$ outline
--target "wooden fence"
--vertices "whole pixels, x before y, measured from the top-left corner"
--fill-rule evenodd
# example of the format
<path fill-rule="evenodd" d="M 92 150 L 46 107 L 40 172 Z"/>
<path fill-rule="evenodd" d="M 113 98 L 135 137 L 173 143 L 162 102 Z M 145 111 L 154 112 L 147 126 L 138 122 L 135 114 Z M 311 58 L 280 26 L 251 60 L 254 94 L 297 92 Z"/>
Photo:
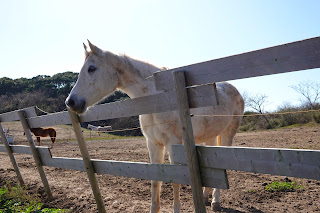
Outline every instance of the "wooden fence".
<path fill-rule="evenodd" d="M 157 89 L 163 91 L 158 94 L 113 103 L 98 105 L 89 109 L 85 115 L 78 115 L 67 111 L 40 116 L 36 116 L 35 109 L 32 107 L 7 113 L 0 114 L 0 133 L 4 145 L 0 145 L 0 152 L 7 152 L 12 163 L 20 184 L 24 184 L 23 179 L 16 162 L 13 153 L 20 153 L 33 155 L 42 181 L 49 199 L 53 197 L 43 167 L 45 166 L 82 171 L 86 171 L 96 200 L 99 212 L 105 212 L 104 206 L 95 173 L 154 180 L 185 184 L 190 184 L 192 188 L 195 212 L 205 212 L 202 196 L 202 186 L 228 189 L 228 180 L 226 174 L 226 169 L 288 176 L 320 180 L 320 151 L 312 150 L 222 147 L 195 146 L 191 123 L 190 108 L 204 107 L 217 105 L 216 96 L 212 87 L 213 82 L 224 81 L 273 74 L 303 70 L 315 68 L 320 68 L 320 37 L 305 40 L 224 58 L 155 73 L 154 77 Z M 132 116 L 143 114 L 167 112 L 165 111 L 179 111 L 181 125 L 184 130 L 183 133 L 184 145 L 177 145 L 173 147 L 175 164 L 152 164 L 90 159 L 86 144 L 80 126 L 80 122 L 86 122 Z M 45 147 L 36 147 L 31 136 L 30 128 L 51 126 L 72 123 L 75 132 L 81 153 L 83 158 L 64 158 L 51 156 L 50 150 Z M 30 146 L 9 145 L 4 133 L 1 122 L 16 121 L 21 120 L 28 141 Z"/>

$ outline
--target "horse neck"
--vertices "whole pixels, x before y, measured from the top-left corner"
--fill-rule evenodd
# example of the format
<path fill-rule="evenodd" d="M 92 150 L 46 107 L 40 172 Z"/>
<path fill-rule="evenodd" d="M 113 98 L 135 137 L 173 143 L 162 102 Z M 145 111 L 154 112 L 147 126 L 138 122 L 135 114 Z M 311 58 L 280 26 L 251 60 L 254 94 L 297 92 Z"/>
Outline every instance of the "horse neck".
<path fill-rule="evenodd" d="M 155 72 L 159 70 L 159 68 L 147 63 L 141 61 L 135 60 L 126 56 L 118 56 L 119 62 L 118 60 L 118 65 L 116 69 L 118 72 L 119 84 L 118 89 L 122 91 L 127 94 L 131 98 L 135 98 L 153 94 L 157 93 L 152 75 Z"/>

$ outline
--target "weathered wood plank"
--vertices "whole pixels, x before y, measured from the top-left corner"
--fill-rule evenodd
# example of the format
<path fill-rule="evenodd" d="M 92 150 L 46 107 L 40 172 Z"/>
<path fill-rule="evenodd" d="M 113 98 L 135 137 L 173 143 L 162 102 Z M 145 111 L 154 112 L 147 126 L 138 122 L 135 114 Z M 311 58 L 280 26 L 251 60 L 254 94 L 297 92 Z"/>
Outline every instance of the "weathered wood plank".
<path fill-rule="evenodd" d="M 88 122 L 92 121 L 126 117 L 134 116 L 142 114 L 158 113 L 177 110 L 177 104 L 175 91 L 169 91 L 149 96 L 148 96 L 105 104 L 98 105 L 91 108 L 84 114 L 79 116 L 80 122 Z M 193 108 L 209 106 L 216 106 L 217 104 L 216 98 L 213 85 L 201 85 L 203 86 L 189 88 L 187 89 L 189 98 L 189 102 L 190 108 Z M 28 122 L 31 128 L 44 127 L 48 126 L 52 126 L 64 124 L 71 124 L 71 121 L 68 112 L 64 111 L 65 112 L 54 113 L 46 115 L 30 118 L 29 117 Z"/>
<path fill-rule="evenodd" d="M 178 108 L 177 100 L 175 90 L 170 91 L 148 96 L 111 103 L 98 105 L 89 109 L 86 113 L 80 116 L 80 121 L 83 122 L 117 118 L 134 116 L 143 114 L 158 113 L 177 110 Z M 216 97 L 213 85 L 202 85 L 202 86 L 190 88 L 187 89 L 188 92 L 190 108 L 193 108 L 209 106 L 216 106 L 217 104 Z"/>
<path fill-rule="evenodd" d="M 77 171 L 81 171 L 86 172 L 86 169 L 82 158 L 68 158 L 58 157 L 54 157 L 52 158 L 42 158 L 43 165 L 45 166 L 57 168 L 73 170 Z"/>
<path fill-rule="evenodd" d="M 23 186 L 24 184 L 24 182 L 21 174 L 17 163 L 13 154 L 13 152 L 7 140 L 7 138 L 2 126 L 1 121 L 0 124 L 0 135 L 3 143 L 6 149 L 7 153 L 9 157 L 15 172 L 17 172 L 16 173 L 20 186 Z"/>
<path fill-rule="evenodd" d="M 177 183 L 190 185 L 190 178 L 188 168 L 186 165 L 160 164 L 154 164 L 134 162 L 126 162 L 105 160 L 91 159 L 95 172 L 99 174 L 106 174 L 118 176 L 129 177 L 150 180 L 155 180 L 173 183 Z M 74 158 L 52 157 L 50 151 L 47 147 L 36 147 L 40 155 L 43 166 L 65 169 L 80 171 L 86 171 L 82 158 Z M 201 168 L 201 177 L 203 186 L 224 189 L 228 189 L 228 180 L 226 179 L 225 170 L 208 168 Z M 11 147 L 14 153 L 33 155 L 32 154 L 29 146 L 15 145 Z M 4 145 L 0 145 L 0 152 L 6 152 Z"/>
<path fill-rule="evenodd" d="M 6 152 L 6 150 L 5 146 L 0 144 L 0 152 Z"/>
<path fill-rule="evenodd" d="M 130 162 L 113 161 L 97 160 L 93 159 L 92 161 L 96 172 L 102 174 L 110 174 L 118 176 L 138 178 L 141 179 L 162 181 L 172 183 L 177 183 L 190 185 L 190 176 L 187 165 L 161 164 L 136 163 Z M 203 181 L 203 186 L 219 188 L 226 189 L 228 188 L 227 180 L 225 178 L 224 170 L 218 169 L 213 169 L 207 168 L 201 171 L 201 177 Z"/>
<path fill-rule="evenodd" d="M 52 126 L 66 124 L 71 124 L 71 121 L 69 115 L 67 111 L 63 111 L 61 112 L 55 113 L 51 113 L 46 115 L 35 117 L 27 119 L 29 124 L 30 128 L 34 128 Z"/>
<path fill-rule="evenodd" d="M 88 112 L 80 116 L 80 121 L 82 122 L 96 120 L 110 119 L 117 118 L 134 116 L 142 114 L 148 114 L 156 112 L 163 112 L 168 111 L 175 110 L 177 107 L 174 91 L 167 91 L 169 92 L 147 96 L 110 103 L 96 106 L 89 109 Z"/>
<path fill-rule="evenodd" d="M 205 167 L 243 171 L 277 175 L 296 177 L 320 180 L 320 151 L 314 150 L 279 149 L 261 148 L 226 147 L 197 146 L 197 151 L 201 157 L 199 161 L 201 168 Z M 183 154 L 183 147 L 178 145 L 174 145 L 173 148 L 174 155 L 173 160 L 176 163 L 186 164 L 186 160 Z"/>
<path fill-rule="evenodd" d="M 11 145 L 8 147 L 10 147 L 13 153 L 23 154 L 32 155 L 32 150 L 31 152 L 30 146 L 22 145 Z M 51 155 L 50 151 L 48 147 L 44 147 L 36 146 L 36 148 L 38 151 L 41 158 L 50 158 L 51 156 Z M 4 145 L 0 145 L 0 152 L 6 152 Z"/>
<path fill-rule="evenodd" d="M 186 72 L 186 80 L 187 86 L 206 84 L 208 83 L 225 81 L 245 78 L 259 76 L 282 73 L 316 68 L 320 68 L 320 37 L 317 37 L 309 39 L 295 42 L 268 48 L 241 54 L 218 59 L 200 63 L 177 68 L 165 71 L 160 71 L 154 74 L 157 90 L 170 90 L 174 87 L 172 72 L 180 70 Z"/>
<path fill-rule="evenodd" d="M 3 122 L 18 121 L 19 119 L 18 111 L 20 111 L 21 110 L 17 110 L 15 111 L 9 112 L 1 114 L 0 115 L 0 121 Z M 35 110 L 35 108 L 33 107 L 27 107 L 29 108 L 20 109 L 23 110 L 25 112 L 25 116 L 28 118 L 32 117 L 36 117 L 37 116 Z"/>
<path fill-rule="evenodd" d="M 38 170 L 40 177 L 45 189 L 46 193 L 48 197 L 48 200 L 52 200 L 54 198 L 53 197 L 50 186 L 45 173 L 38 150 L 37 150 L 31 134 L 30 129 L 28 122 L 26 118 L 25 112 L 22 110 L 21 110 L 17 112 L 26 136 L 29 143 L 30 148 Z"/>
<path fill-rule="evenodd" d="M 182 138 L 184 143 L 185 151 L 187 159 L 187 164 L 189 169 L 191 186 L 193 197 L 195 212 L 206 212 L 203 195 L 202 188 L 202 182 L 200 174 L 200 169 L 194 139 L 190 113 L 189 102 L 188 95 L 185 82 L 184 72 L 175 72 L 173 73 L 176 92 L 177 102 L 178 100 L 178 106 L 179 120 L 182 132 Z"/>
<path fill-rule="evenodd" d="M 13 153 L 17 153 L 22 154 L 32 155 L 32 154 L 31 150 L 29 146 L 21 145 L 10 145 L 10 147 Z M 0 145 L 0 151 L 3 152 L 1 151 L 5 152 L 5 150 L 2 150 L 2 147 L 4 146 Z"/>
<path fill-rule="evenodd" d="M 100 213 L 104 213 L 106 212 L 104 204 L 99 187 L 98 181 L 95 175 L 95 173 L 86 144 L 84 138 L 80 124 L 79 118 L 77 114 L 69 110 L 68 109 L 69 114 L 72 124 L 77 140 L 83 160 L 88 177 L 93 193 L 95 199 L 97 204 L 98 212 Z"/>
<path fill-rule="evenodd" d="M 148 180 L 155 180 L 162 181 L 170 183 L 177 183 L 190 185 L 190 178 L 188 168 L 186 165 L 162 164 L 154 164 L 134 162 L 113 161 L 107 160 L 91 159 L 95 172 L 99 174 L 106 174 L 125 177 L 136 178 Z M 229 188 L 228 187 L 228 181 L 225 177 L 224 170 L 218 169 L 204 168 L 201 171 L 201 175 L 203 186 L 225 189 Z M 68 158 L 54 157 L 52 158 L 42 158 L 43 165 L 56 168 L 67 169 L 86 172 L 82 158 Z"/>
<path fill-rule="evenodd" d="M 94 167 L 96 172 L 100 174 L 110 174 L 118 176 L 137 178 L 149 180 L 155 180 L 168 182 L 173 183 L 190 184 L 189 174 L 187 166 L 167 164 L 153 164 L 145 163 L 129 162 L 111 161 L 97 160 L 93 160 Z"/>

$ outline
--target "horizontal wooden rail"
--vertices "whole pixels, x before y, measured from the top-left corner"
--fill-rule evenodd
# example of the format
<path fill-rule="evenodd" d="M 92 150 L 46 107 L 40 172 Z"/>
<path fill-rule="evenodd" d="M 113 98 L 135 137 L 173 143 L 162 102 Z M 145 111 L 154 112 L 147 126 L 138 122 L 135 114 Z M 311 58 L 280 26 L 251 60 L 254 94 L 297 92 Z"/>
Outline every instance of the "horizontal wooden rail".
<path fill-rule="evenodd" d="M 174 90 L 165 92 L 164 92 L 149 96 L 142 97 L 98 105 L 91 108 L 85 113 L 79 116 L 80 122 L 86 122 L 109 119 L 134 116 L 143 114 L 158 113 L 177 110 L 176 94 Z M 201 85 L 201 86 L 189 88 L 187 89 L 189 98 L 189 102 L 190 108 L 195 108 L 209 106 L 217 106 L 216 96 L 213 85 Z M 50 126 L 65 124 L 72 124 L 67 110 L 62 112 L 54 113 L 36 117 L 29 118 L 28 122 L 31 128 Z"/>
<path fill-rule="evenodd" d="M 199 161 L 200 167 L 218 168 L 222 169 L 243 171 L 268 174 L 286 176 L 320 180 L 320 151 L 314 150 L 290 149 L 259 148 L 227 147 L 221 147 L 197 146 L 198 155 L 200 156 Z M 173 159 L 174 163 L 186 164 L 186 159 L 185 155 L 181 154 L 184 149 L 184 147 L 180 145 L 174 145 L 172 149 L 174 154 Z"/>
<path fill-rule="evenodd" d="M 149 180 L 155 180 L 173 183 L 190 184 L 189 170 L 186 165 L 162 164 L 153 164 L 138 162 L 128 162 L 105 160 L 91 159 L 95 172 L 99 174 L 108 174 L 117 176 L 130 177 Z M 81 171 L 86 171 L 82 158 L 70 158 L 52 157 L 50 151 L 47 147 L 37 147 L 43 166 Z M 203 186 L 225 189 L 229 188 L 228 181 L 226 178 L 225 170 L 208 168 L 203 168 L 201 171 L 201 175 Z M 27 154 L 30 155 L 32 154 L 29 146 L 15 145 L 11 146 L 13 153 Z M 6 152 L 5 146 L 0 145 L 0 152 Z"/>
<path fill-rule="evenodd" d="M 19 111 L 23 110 L 26 116 L 26 117 L 30 118 L 31 117 L 35 117 L 37 116 L 35 111 L 35 107 L 28 107 L 23 109 L 14 111 L 1 114 L 0 115 L 0 121 L 3 122 L 17 121 L 20 120 L 18 113 L 18 111 Z"/>
<path fill-rule="evenodd" d="M 154 75 L 157 90 L 170 90 L 174 88 L 173 76 L 172 73 L 179 70 L 185 72 L 187 86 L 199 85 L 208 83 L 226 81 L 259 76 L 275 74 L 309 69 L 320 68 L 320 37 L 316 37 L 309 39 L 295 42 L 259 50 L 241 54 L 218 59 L 200 63 L 163 71 L 156 72 Z"/>

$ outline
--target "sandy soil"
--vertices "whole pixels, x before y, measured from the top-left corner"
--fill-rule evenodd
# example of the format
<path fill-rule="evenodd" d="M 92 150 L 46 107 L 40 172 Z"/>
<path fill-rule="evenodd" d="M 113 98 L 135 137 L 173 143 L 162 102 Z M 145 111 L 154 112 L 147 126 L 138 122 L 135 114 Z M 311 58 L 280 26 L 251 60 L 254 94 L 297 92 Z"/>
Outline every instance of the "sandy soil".
<path fill-rule="evenodd" d="M 288 178 L 300 184 L 304 188 L 291 192 L 272 193 L 264 190 L 264 184 L 276 181 L 283 181 L 285 177 L 232 171 L 228 171 L 230 190 L 222 190 L 221 197 L 223 212 L 320 212 L 320 181 L 295 178 Z M 46 174 L 54 195 L 54 200 L 46 202 L 46 197 L 32 157 L 25 155 L 15 155 L 23 177 L 31 192 L 38 193 L 49 207 L 73 209 L 73 212 L 97 212 L 96 206 L 87 177 L 87 173 L 60 169 L 45 167 Z M 150 182 L 145 180 L 117 177 L 106 175 L 97 175 L 107 212 L 148 212 L 150 207 Z M 320 150 L 320 126 L 314 127 L 303 127 L 244 133 L 238 133 L 235 138 L 234 145 L 245 147 L 262 147 L 299 148 Z M 144 162 L 149 162 L 147 148 L 143 138 L 115 140 L 102 140 L 86 141 L 92 158 L 127 161 Z M 76 141 L 71 141 L 70 129 L 66 130 L 61 126 L 60 136 L 60 140 L 63 136 L 68 139 L 68 143 L 59 140 L 52 151 L 53 156 L 66 157 L 81 157 Z M 0 182 L 7 181 L 16 182 L 16 177 L 6 153 L 0 153 Z M 161 212 L 172 212 L 172 190 L 170 184 L 164 183 L 161 198 Z M 191 190 L 189 186 L 183 185 L 181 190 L 182 212 L 193 212 Z M 49 141 L 45 140 L 42 145 L 50 145 Z M 26 142 L 19 142 L 15 144 L 26 144 Z M 211 212 L 208 206 L 206 211 Z"/>

